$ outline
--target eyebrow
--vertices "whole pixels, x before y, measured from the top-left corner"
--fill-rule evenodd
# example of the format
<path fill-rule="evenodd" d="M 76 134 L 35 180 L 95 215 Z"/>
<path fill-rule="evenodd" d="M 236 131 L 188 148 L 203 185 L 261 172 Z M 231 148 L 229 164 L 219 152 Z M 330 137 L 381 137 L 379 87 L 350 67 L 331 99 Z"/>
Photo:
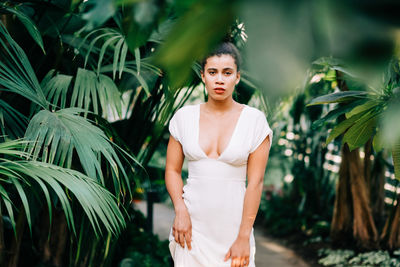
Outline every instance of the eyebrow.
<path fill-rule="evenodd" d="M 217 69 L 215 68 L 208 68 L 207 71 L 217 71 Z M 233 71 L 233 68 L 227 67 L 228 68 L 224 68 L 223 71 L 225 71 L 229 70 Z"/>

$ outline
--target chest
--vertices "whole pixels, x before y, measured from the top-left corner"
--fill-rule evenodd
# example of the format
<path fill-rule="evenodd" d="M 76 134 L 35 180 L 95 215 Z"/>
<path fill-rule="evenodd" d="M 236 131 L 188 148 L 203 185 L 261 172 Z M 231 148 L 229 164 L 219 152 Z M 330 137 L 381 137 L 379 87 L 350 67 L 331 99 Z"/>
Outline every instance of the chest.
<path fill-rule="evenodd" d="M 233 112 L 222 117 L 214 116 L 207 114 L 201 114 L 199 110 L 197 133 L 198 137 L 197 143 L 198 142 L 199 147 L 208 158 L 217 158 L 221 156 L 225 150 L 229 147 L 230 143 L 234 141 L 233 137 L 234 137 L 238 127 L 241 127 L 240 122 L 241 116 L 242 118 L 243 109 L 237 112 Z"/>

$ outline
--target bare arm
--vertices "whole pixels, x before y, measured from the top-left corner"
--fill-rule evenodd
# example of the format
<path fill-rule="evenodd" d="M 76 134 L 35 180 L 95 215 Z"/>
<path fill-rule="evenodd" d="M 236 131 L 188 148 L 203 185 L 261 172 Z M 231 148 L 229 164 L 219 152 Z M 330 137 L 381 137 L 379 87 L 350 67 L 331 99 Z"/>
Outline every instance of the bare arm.
<path fill-rule="evenodd" d="M 259 207 L 263 185 L 263 181 L 265 170 L 269 156 L 270 139 L 268 135 L 255 151 L 249 155 L 247 169 L 248 183 L 244 199 L 244 203 L 240 228 L 237 238 L 226 255 L 225 256 L 225 261 L 231 257 L 232 257 L 232 262 L 231 266 L 235 267 L 238 266 L 246 266 L 249 264 L 250 250 L 249 241 L 251 232 Z"/>
<path fill-rule="evenodd" d="M 165 171 L 165 179 L 166 187 L 168 191 L 174 206 L 175 210 L 176 211 L 180 209 L 185 208 L 184 202 L 182 198 L 183 189 L 183 182 L 181 176 L 182 167 L 184 159 L 183 151 L 180 143 L 171 136 L 170 137 L 167 149 L 167 153 Z"/>
<path fill-rule="evenodd" d="M 248 183 L 245 195 L 244 201 L 244 205 L 241 224 L 238 236 L 249 239 L 253 225 L 259 208 L 260 202 L 263 186 L 263 180 L 268 159 L 269 155 L 270 140 L 268 136 L 254 152 L 250 154 L 248 160 L 247 173 Z"/>
<path fill-rule="evenodd" d="M 182 197 L 183 191 L 183 183 L 181 175 L 182 167 L 184 159 L 183 149 L 180 143 L 171 136 L 170 137 L 167 149 L 167 154 L 165 172 L 165 179 L 166 187 L 174 206 L 175 212 L 175 217 L 173 227 L 173 233 L 176 242 L 180 244 L 183 248 L 185 245 L 185 239 L 189 249 L 191 249 L 191 222 L 189 214 L 186 206 L 184 202 Z"/>

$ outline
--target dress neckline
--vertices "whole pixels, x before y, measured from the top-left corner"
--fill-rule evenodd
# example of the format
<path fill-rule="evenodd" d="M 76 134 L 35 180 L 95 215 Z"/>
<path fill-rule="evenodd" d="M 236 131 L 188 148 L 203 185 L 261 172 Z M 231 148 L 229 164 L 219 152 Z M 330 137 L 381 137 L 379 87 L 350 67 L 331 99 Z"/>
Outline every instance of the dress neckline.
<path fill-rule="evenodd" d="M 230 137 L 229 141 L 227 145 L 221 153 L 217 158 L 212 158 L 207 155 L 204 151 L 200 145 L 199 141 L 200 131 L 200 107 L 202 103 L 201 103 L 197 105 L 197 128 L 196 130 L 197 134 L 196 139 L 196 143 L 199 149 L 205 158 L 212 160 L 220 160 L 221 158 L 230 146 L 234 137 L 236 133 L 243 114 L 245 109 L 248 107 L 246 104 L 243 104 L 244 106 L 240 112 L 239 118 L 237 120 L 233 131 Z"/>

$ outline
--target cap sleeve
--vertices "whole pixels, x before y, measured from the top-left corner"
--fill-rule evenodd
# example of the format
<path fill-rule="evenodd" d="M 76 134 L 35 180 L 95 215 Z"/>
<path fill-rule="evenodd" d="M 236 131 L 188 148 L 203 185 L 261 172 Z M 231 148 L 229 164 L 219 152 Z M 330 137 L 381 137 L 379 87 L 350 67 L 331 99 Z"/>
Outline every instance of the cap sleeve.
<path fill-rule="evenodd" d="M 178 126 L 179 120 L 179 112 L 176 112 L 172 117 L 170 120 L 169 125 L 169 130 L 171 137 L 172 135 L 174 139 L 180 142 L 181 142 L 181 134 L 179 130 L 179 124 Z"/>
<path fill-rule="evenodd" d="M 270 128 L 264 113 L 260 112 L 257 118 L 255 127 L 254 132 L 250 153 L 254 152 L 258 147 L 266 138 L 268 135 L 269 137 L 269 147 L 270 149 L 272 144 L 273 132 L 271 128 Z"/>

